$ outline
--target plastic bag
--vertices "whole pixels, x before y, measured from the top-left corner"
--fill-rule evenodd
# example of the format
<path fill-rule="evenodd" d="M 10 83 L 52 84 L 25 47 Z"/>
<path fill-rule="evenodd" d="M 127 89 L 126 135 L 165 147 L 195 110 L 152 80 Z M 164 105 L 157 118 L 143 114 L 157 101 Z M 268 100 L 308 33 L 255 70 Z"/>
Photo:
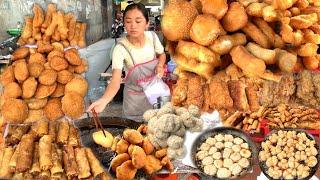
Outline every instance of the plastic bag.
<path fill-rule="evenodd" d="M 170 89 L 166 83 L 159 77 L 158 76 L 154 76 L 148 79 L 149 80 L 140 81 L 139 84 L 142 87 L 145 94 L 148 99 L 149 103 L 153 105 L 153 104 L 157 103 L 157 98 L 159 97 L 166 96 L 170 96 Z"/>

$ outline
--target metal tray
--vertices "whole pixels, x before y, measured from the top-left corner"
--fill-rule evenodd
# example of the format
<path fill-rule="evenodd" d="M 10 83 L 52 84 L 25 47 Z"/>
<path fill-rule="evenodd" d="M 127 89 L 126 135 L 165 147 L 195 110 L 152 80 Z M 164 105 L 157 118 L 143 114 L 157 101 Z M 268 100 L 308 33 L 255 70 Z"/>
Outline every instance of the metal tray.
<path fill-rule="evenodd" d="M 276 133 L 280 130 L 285 131 L 292 131 L 301 132 L 305 133 L 310 140 L 314 140 L 316 142 L 315 146 L 318 151 L 317 157 L 316 157 L 318 161 L 317 165 L 315 167 L 311 168 L 310 174 L 306 178 L 300 179 L 298 180 L 307 180 L 311 179 L 311 178 L 316 172 L 319 166 L 320 156 L 320 151 L 319 146 L 316 139 L 315 140 L 314 136 L 309 133 L 305 130 L 301 129 L 287 128 L 283 128 L 285 129 L 275 129 L 270 132 L 265 138 L 263 142 L 267 140 L 272 134 Z M 262 149 L 260 146 L 258 156 L 259 164 L 260 168 L 264 174 L 267 178 L 273 180 L 277 180 L 273 178 L 267 173 L 267 171 L 268 169 L 265 163 L 266 162 L 260 161 L 259 154 Z M 278 179 L 280 180 L 284 179 L 282 178 Z M 293 179 L 298 179 L 297 177 Z"/>
<path fill-rule="evenodd" d="M 110 164 L 112 160 L 116 155 L 116 153 L 109 148 L 105 148 L 95 143 L 92 137 L 92 134 L 98 130 L 95 127 L 94 122 L 92 122 L 91 118 L 85 118 L 75 122 L 75 124 L 79 129 L 80 136 L 82 144 L 87 147 L 91 148 L 93 152 L 102 164 L 107 171 L 114 177 L 115 177 L 115 172 L 113 172 L 110 168 Z M 140 123 L 129 119 L 118 117 L 99 117 L 100 120 L 102 125 L 103 125 L 104 129 L 111 133 L 114 137 L 118 136 L 122 136 L 123 131 L 128 128 L 136 129 L 142 124 Z M 148 175 L 141 170 L 137 170 L 136 178 L 148 177 Z"/>
<path fill-rule="evenodd" d="M 214 136 L 217 134 L 230 134 L 238 137 L 243 139 L 245 142 L 249 144 L 249 148 L 252 154 L 250 158 L 249 159 L 250 165 L 243 171 L 241 175 L 237 176 L 234 176 L 227 179 L 233 179 L 241 177 L 253 171 L 253 165 L 256 158 L 255 156 L 257 151 L 256 145 L 254 143 L 250 138 L 249 136 L 245 134 L 246 133 L 238 129 L 230 127 L 216 127 L 218 128 L 211 129 L 204 132 L 196 139 L 191 151 L 192 159 L 194 163 L 202 173 L 202 177 L 204 177 L 204 179 L 220 179 L 215 176 L 211 176 L 204 173 L 201 165 L 201 161 L 196 158 L 196 154 L 198 149 L 201 145 L 203 143 L 210 137 Z"/>

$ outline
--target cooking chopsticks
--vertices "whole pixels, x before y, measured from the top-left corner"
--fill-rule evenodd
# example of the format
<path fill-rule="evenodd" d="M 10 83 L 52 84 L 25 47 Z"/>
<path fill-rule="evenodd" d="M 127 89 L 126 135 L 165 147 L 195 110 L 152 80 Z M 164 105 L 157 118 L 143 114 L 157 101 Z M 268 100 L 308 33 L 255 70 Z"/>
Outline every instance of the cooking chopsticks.
<path fill-rule="evenodd" d="M 93 118 L 96 128 L 97 129 L 101 129 L 105 138 L 106 138 L 106 133 L 105 135 L 104 129 L 100 120 L 97 113 L 94 108 L 92 110 Z M 89 100 L 89 103 L 92 104 L 92 102 L 93 101 Z"/>

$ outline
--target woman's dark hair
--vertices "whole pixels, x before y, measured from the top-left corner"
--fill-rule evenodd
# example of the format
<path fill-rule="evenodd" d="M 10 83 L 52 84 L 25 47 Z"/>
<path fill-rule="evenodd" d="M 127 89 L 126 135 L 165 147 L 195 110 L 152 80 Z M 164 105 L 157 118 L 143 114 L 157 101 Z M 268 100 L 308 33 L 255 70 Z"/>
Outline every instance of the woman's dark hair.
<path fill-rule="evenodd" d="M 148 11 L 142 3 L 135 3 L 128 5 L 125 9 L 123 15 L 123 20 L 124 20 L 126 15 L 128 11 L 135 9 L 139 10 L 143 15 L 146 20 L 146 22 L 150 22 L 149 21 Z"/>

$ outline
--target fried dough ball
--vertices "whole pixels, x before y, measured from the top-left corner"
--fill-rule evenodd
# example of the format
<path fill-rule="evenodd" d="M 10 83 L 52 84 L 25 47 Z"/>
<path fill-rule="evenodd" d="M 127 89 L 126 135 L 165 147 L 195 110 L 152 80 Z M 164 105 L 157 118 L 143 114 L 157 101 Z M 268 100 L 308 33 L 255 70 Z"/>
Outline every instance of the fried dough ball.
<path fill-rule="evenodd" d="M 22 91 L 18 83 L 14 82 L 10 82 L 12 83 L 7 84 L 5 88 L 4 87 L 4 91 L 3 93 L 6 98 L 17 98 L 21 96 L 22 95 Z"/>
<path fill-rule="evenodd" d="M 217 169 L 214 165 L 211 164 L 209 165 L 204 166 L 204 173 L 205 173 L 212 176 L 215 175 L 216 175 Z"/>
<path fill-rule="evenodd" d="M 234 161 L 235 162 L 236 162 L 241 159 L 241 155 L 239 153 L 235 152 L 230 155 L 230 159 Z"/>
<path fill-rule="evenodd" d="M 180 137 L 175 135 L 171 135 L 167 140 L 167 143 L 169 147 L 176 149 L 181 148 L 183 145 L 184 139 Z"/>
<path fill-rule="evenodd" d="M 42 109 L 47 103 L 47 98 L 40 99 L 32 98 L 30 99 L 25 99 L 25 101 L 27 104 L 29 109 L 34 110 Z"/>
<path fill-rule="evenodd" d="M 126 129 L 123 133 L 124 139 L 127 141 L 131 144 L 138 144 L 142 143 L 143 139 L 143 137 L 140 132 L 136 131 L 138 130 L 130 129 Z"/>
<path fill-rule="evenodd" d="M 232 173 L 232 175 L 238 176 L 238 174 L 239 176 L 242 170 L 242 167 L 238 164 L 233 164 L 230 168 L 230 169 Z"/>
<path fill-rule="evenodd" d="M 72 80 L 74 76 L 70 71 L 66 70 L 63 70 L 58 72 L 57 82 L 61 83 L 62 84 L 66 84 Z"/>
<path fill-rule="evenodd" d="M 75 76 L 71 81 L 66 84 L 65 89 L 65 93 L 74 92 L 78 94 L 83 97 L 85 97 L 87 93 L 88 88 L 88 84 L 86 80 L 87 79 L 85 79 L 81 76 Z"/>
<path fill-rule="evenodd" d="M 215 135 L 214 138 L 217 140 L 215 141 L 221 142 L 225 139 L 224 138 L 222 134 L 217 134 L 219 135 Z"/>
<path fill-rule="evenodd" d="M 223 160 L 223 167 L 231 169 L 230 168 L 232 167 L 233 163 L 234 162 L 230 159 L 227 158 Z"/>
<path fill-rule="evenodd" d="M 202 160 L 209 155 L 208 151 L 198 151 L 196 155 L 196 157 L 200 160 Z"/>
<path fill-rule="evenodd" d="M 48 100 L 48 101 L 43 110 L 44 110 L 44 113 L 46 117 L 50 120 L 56 120 L 62 117 L 65 114 L 62 111 L 61 106 L 62 108 L 61 99 L 59 98 L 55 98 Z"/>
<path fill-rule="evenodd" d="M 55 56 L 54 56 L 49 63 L 50 63 L 50 67 L 55 70 L 58 71 L 64 70 L 68 68 L 68 63 L 63 57 Z"/>
<path fill-rule="evenodd" d="M 216 168 L 222 168 L 223 166 L 223 161 L 221 159 L 217 159 L 213 161 L 215 162 L 212 164 L 214 164 Z"/>
<path fill-rule="evenodd" d="M 110 165 L 113 171 L 116 172 L 116 168 L 120 166 L 123 163 L 128 160 L 130 160 L 130 158 L 129 154 L 125 153 L 121 153 L 123 154 L 119 154 L 114 158 L 113 158 Z"/>
<path fill-rule="evenodd" d="M 240 155 L 245 158 L 249 158 L 251 156 L 251 152 L 250 151 L 246 149 L 242 149 L 240 152 Z"/>
<path fill-rule="evenodd" d="M 231 155 L 233 151 L 231 151 L 233 150 L 229 148 L 225 148 L 223 151 L 223 156 L 222 154 L 223 158 L 229 158 Z"/>
<path fill-rule="evenodd" d="M 224 147 L 224 143 L 222 142 L 218 142 L 214 145 L 219 149 L 225 148 Z"/>
<path fill-rule="evenodd" d="M 40 99 L 45 98 L 49 96 L 55 91 L 57 84 L 58 83 L 54 83 L 54 84 L 47 86 L 48 85 L 38 84 L 36 92 L 34 96 L 35 98 Z"/>
<path fill-rule="evenodd" d="M 242 139 L 238 137 L 236 138 L 235 138 L 233 142 L 238 145 L 242 144 L 244 142 L 243 139 Z"/>
<path fill-rule="evenodd" d="M 218 150 L 217 148 L 213 146 L 212 148 L 211 146 L 208 152 L 209 155 L 211 155 L 219 151 Z"/>
<path fill-rule="evenodd" d="M 29 54 L 29 48 L 25 47 L 21 47 L 17 49 L 17 51 L 16 49 L 12 55 L 11 59 L 14 61 L 20 59 L 26 58 Z"/>
<path fill-rule="evenodd" d="M 128 151 L 129 143 L 125 140 L 123 139 L 119 139 L 121 140 L 117 143 L 116 148 L 116 152 L 117 154 L 126 153 Z"/>
<path fill-rule="evenodd" d="M 219 169 L 218 169 L 217 173 L 217 177 L 220 178 L 227 178 L 231 177 L 231 171 L 225 168 L 221 168 Z"/>
<path fill-rule="evenodd" d="M 116 176 L 118 180 L 127 180 L 134 179 L 135 175 L 137 171 L 137 170 L 133 165 L 131 160 L 128 160 L 126 161 L 116 168 Z"/>
<path fill-rule="evenodd" d="M 133 149 L 135 145 L 134 144 L 130 144 L 128 148 L 128 153 L 131 157 L 133 150 Z"/>
<path fill-rule="evenodd" d="M 65 85 L 61 84 L 62 83 L 57 83 L 57 86 L 55 90 L 51 95 L 51 97 L 57 98 L 58 97 L 62 97 L 64 94 Z"/>
<path fill-rule="evenodd" d="M 47 69 L 43 71 L 40 75 L 38 80 L 40 81 L 38 82 L 44 85 L 51 85 L 55 83 L 57 78 L 57 72 L 55 70 Z"/>
<path fill-rule="evenodd" d="M 2 106 L 1 110 L 2 110 L 1 112 L 4 119 L 7 123 L 23 123 L 23 122 L 28 116 L 28 107 L 26 103 L 23 100 L 10 98 L 11 99 L 7 99 Z"/>
<path fill-rule="evenodd" d="M 160 110 L 158 109 L 152 109 L 145 111 L 145 113 L 143 114 L 143 118 L 145 121 L 146 122 L 147 122 L 152 118 L 156 116 L 158 111 Z"/>
<path fill-rule="evenodd" d="M 233 144 L 232 142 L 225 142 L 224 145 L 225 148 L 232 148 Z"/>
<path fill-rule="evenodd" d="M 225 16 L 223 17 L 222 22 L 223 27 L 226 31 L 230 32 L 234 32 L 241 29 L 242 28 L 246 25 L 248 21 L 248 17 L 245 8 L 238 2 L 232 2 L 231 4 L 230 2 L 229 8 Z"/>
<path fill-rule="evenodd" d="M 23 82 L 22 87 L 22 97 L 25 98 L 31 98 L 35 93 L 37 89 L 38 82 L 37 81 L 34 77 L 29 77 L 28 79 Z"/>
<path fill-rule="evenodd" d="M 82 62 L 80 57 L 76 49 L 70 49 L 66 51 L 65 52 L 65 57 L 68 62 L 72 65 L 81 65 Z"/>
<path fill-rule="evenodd" d="M 0 80 L 3 86 L 5 86 L 10 83 L 15 81 L 15 78 L 13 68 L 14 67 L 10 66 L 6 68 L 1 75 Z"/>
<path fill-rule="evenodd" d="M 220 23 L 213 15 L 209 14 L 204 14 L 202 15 L 198 15 L 194 21 L 190 30 L 190 36 L 193 41 L 201 45 L 206 46 L 211 45 L 214 41 L 214 40 L 218 38 L 218 36 L 226 34 L 226 33 Z"/>
<path fill-rule="evenodd" d="M 233 136 L 229 134 L 225 134 L 224 139 L 226 142 L 233 142 L 234 137 Z"/>
<path fill-rule="evenodd" d="M 210 156 L 205 157 L 202 161 L 203 166 L 204 165 L 208 165 L 213 164 L 214 159 Z"/>
<path fill-rule="evenodd" d="M 131 156 L 132 160 L 132 164 L 133 164 L 135 168 L 139 169 L 145 166 L 146 162 L 146 157 L 147 157 L 143 149 L 140 147 L 136 145 L 133 148 L 132 154 Z"/>
<path fill-rule="evenodd" d="M 219 21 L 227 12 L 228 8 L 227 0 L 200 0 L 202 4 L 202 12 L 205 14 L 210 14 L 214 15 Z"/>
<path fill-rule="evenodd" d="M 20 60 L 14 63 L 16 64 L 13 64 L 13 67 L 15 79 L 16 79 L 21 82 L 25 80 L 29 77 L 29 73 L 27 65 L 25 60 Z"/>
<path fill-rule="evenodd" d="M 46 63 L 46 59 L 44 55 L 40 53 L 34 53 L 30 55 L 28 62 L 29 64 L 32 63 L 38 63 L 44 65 Z"/>
<path fill-rule="evenodd" d="M 167 139 L 169 137 L 170 133 L 168 133 L 160 131 L 155 131 L 154 134 L 156 138 L 161 139 Z"/>
<path fill-rule="evenodd" d="M 315 167 L 317 165 L 318 161 L 316 157 L 314 156 L 312 156 L 308 159 L 307 164 L 309 167 Z"/>
<path fill-rule="evenodd" d="M 65 114 L 66 115 L 74 119 L 76 119 L 82 116 L 84 112 L 84 103 L 83 96 L 82 98 L 79 94 L 71 92 L 65 92 L 65 96 L 62 99 L 62 110 Z"/>
<path fill-rule="evenodd" d="M 200 150 L 207 151 L 209 150 L 211 146 L 210 145 L 206 143 L 202 143 L 200 147 Z"/>
<path fill-rule="evenodd" d="M 154 156 L 152 155 L 147 155 L 146 159 L 146 163 L 144 167 L 143 168 L 146 173 L 151 174 L 158 171 L 162 169 L 161 161 Z"/>
<path fill-rule="evenodd" d="M 31 77 L 33 77 L 38 78 L 44 69 L 44 66 L 42 64 L 35 62 L 33 63 L 29 63 L 28 65 L 28 69 Z"/>
<path fill-rule="evenodd" d="M 154 150 L 155 148 L 154 147 L 148 138 L 149 137 L 145 137 L 142 144 L 142 147 L 147 155 L 151 154 Z"/>
<path fill-rule="evenodd" d="M 209 137 L 205 142 L 210 145 L 214 145 L 216 142 L 215 138 Z"/>
<path fill-rule="evenodd" d="M 89 67 L 88 68 L 88 63 L 85 59 L 81 59 L 81 64 L 79 66 L 75 66 L 74 71 L 74 72 L 78 74 L 83 74 L 81 73 L 87 72 Z"/>
<path fill-rule="evenodd" d="M 221 152 L 216 152 L 212 154 L 212 157 L 217 160 L 220 159 L 221 159 L 222 155 Z"/>

